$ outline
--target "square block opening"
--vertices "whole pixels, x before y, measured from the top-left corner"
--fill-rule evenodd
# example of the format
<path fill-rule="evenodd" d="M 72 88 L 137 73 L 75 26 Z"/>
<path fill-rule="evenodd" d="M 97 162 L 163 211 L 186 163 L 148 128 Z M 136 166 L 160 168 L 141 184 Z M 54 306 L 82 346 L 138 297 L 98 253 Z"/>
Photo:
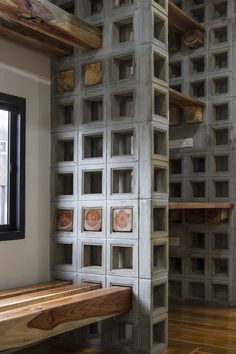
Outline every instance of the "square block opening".
<path fill-rule="evenodd" d="M 171 297 L 175 297 L 180 298 L 182 297 L 182 282 L 180 281 L 174 280 L 170 280 L 169 283 L 169 294 Z"/>
<path fill-rule="evenodd" d="M 190 68 L 192 73 L 200 73 L 205 71 L 205 58 L 203 57 L 196 57 L 198 58 L 194 58 L 190 60 Z"/>
<path fill-rule="evenodd" d="M 206 167 L 206 162 L 205 157 L 193 157 L 191 158 L 192 164 L 192 169 L 194 173 L 205 173 Z"/>
<path fill-rule="evenodd" d="M 131 54 L 127 55 L 125 55 L 120 57 L 114 58 L 113 57 L 114 71 L 115 79 L 119 81 L 124 80 L 129 80 L 134 78 L 134 56 Z"/>
<path fill-rule="evenodd" d="M 205 233 L 199 232 L 192 232 L 191 235 L 191 248 L 204 249 L 205 247 Z"/>
<path fill-rule="evenodd" d="M 166 307 L 166 297 L 167 295 L 166 290 L 166 286 L 165 284 L 161 284 L 153 287 L 153 308 L 155 309 L 162 308 Z"/>
<path fill-rule="evenodd" d="M 215 141 L 216 145 L 227 145 L 229 142 L 229 132 L 228 128 L 224 128 L 220 129 L 216 129 L 214 130 L 215 136 Z"/>
<path fill-rule="evenodd" d="M 170 267 L 170 271 L 171 273 L 182 274 L 183 269 L 182 268 L 182 258 L 180 257 L 170 257 L 169 262 L 170 262 L 169 267 Z"/>
<path fill-rule="evenodd" d="M 131 323 L 119 323 L 118 326 L 118 339 L 122 344 L 123 345 L 128 346 L 132 344 L 133 340 L 133 324 Z"/>
<path fill-rule="evenodd" d="M 57 243 L 55 252 L 56 262 L 57 265 L 72 265 L 73 263 L 73 257 L 72 253 L 73 249 L 73 245 L 71 244 L 69 244 Z"/>
<path fill-rule="evenodd" d="M 213 296 L 214 300 L 221 301 L 228 301 L 229 293 L 228 285 L 222 284 L 214 284 L 212 285 L 213 291 Z"/>
<path fill-rule="evenodd" d="M 64 1 L 62 4 L 58 5 L 60 8 L 69 13 L 73 15 L 74 15 L 75 6 L 74 1 L 75 0 L 69 0 L 71 1 Z M 51 1 L 54 3 L 57 5 L 57 1 Z"/>
<path fill-rule="evenodd" d="M 101 14 L 103 11 L 103 0 L 85 0 L 87 1 L 83 1 L 83 17 L 87 16 L 91 16 Z"/>
<path fill-rule="evenodd" d="M 183 85 L 179 84 L 172 85 L 174 84 L 170 85 L 170 88 L 174 89 L 175 91 L 182 92 L 182 86 Z"/>
<path fill-rule="evenodd" d="M 216 258 L 212 260 L 213 264 L 213 271 L 214 275 L 223 276 L 228 276 L 229 274 L 229 270 L 228 259 L 224 259 Z"/>
<path fill-rule="evenodd" d="M 123 169 L 121 170 L 112 170 L 112 193 L 114 194 L 129 193 L 133 193 L 133 169 Z"/>
<path fill-rule="evenodd" d="M 214 105 L 214 112 L 215 120 L 217 121 L 224 120 L 228 120 L 229 112 L 229 108 L 227 103 L 223 103 L 225 104 L 220 104 Z"/>
<path fill-rule="evenodd" d="M 166 244 L 159 244 L 161 245 L 157 245 L 153 246 L 153 267 L 159 269 L 166 269 L 167 267 L 167 261 L 166 256 L 167 258 L 166 251 Z"/>
<path fill-rule="evenodd" d="M 190 298 L 195 299 L 204 300 L 205 298 L 205 287 L 204 283 L 194 282 L 190 282 L 189 285 L 189 292 Z"/>
<path fill-rule="evenodd" d="M 153 147 L 153 151 L 155 155 L 159 155 L 166 156 L 167 154 L 167 134 L 166 132 L 155 129 L 154 128 L 153 139 L 154 143 Z"/>
<path fill-rule="evenodd" d="M 205 182 L 191 182 L 192 192 L 193 198 L 204 198 L 205 196 Z"/>
<path fill-rule="evenodd" d="M 95 122 L 103 121 L 103 98 L 101 97 L 93 97 L 95 98 L 85 99 L 83 101 L 83 122 L 84 124 L 88 123 Z"/>
<path fill-rule="evenodd" d="M 126 93 L 115 94 L 113 97 L 113 101 L 112 114 L 114 118 L 123 118 L 127 117 L 132 118 L 134 115 L 134 96 L 133 92 L 124 92 Z"/>
<path fill-rule="evenodd" d="M 70 162 L 74 161 L 74 141 L 73 139 L 69 139 L 61 140 L 61 139 L 56 141 L 56 162 Z"/>
<path fill-rule="evenodd" d="M 102 246 L 100 245 L 84 245 L 84 248 L 83 267 L 101 267 L 102 265 Z"/>
<path fill-rule="evenodd" d="M 182 8 L 182 0 L 173 0 L 172 2 L 177 6 L 180 8 Z"/>
<path fill-rule="evenodd" d="M 157 323 L 153 325 L 153 345 L 165 345 L 166 339 L 165 329 L 166 325 L 165 326 L 165 321 L 164 321 Z"/>
<path fill-rule="evenodd" d="M 134 131 L 132 130 L 128 130 L 126 131 L 112 132 L 112 156 L 130 156 L 134 154 Z"/>
<path fill-rule="evenodd" d="M 73 173 L 57 173 L 56 176 L 56 185 L 55 183 L 56 191 L 56 195 L 73 195 L 73 190 L 74 190 L 73 186 L 73 182 L 74 176 L 73 178 Z"/>
<path fill-rule="evenodd" d="M 89 326 L 88 331 L 89 329 L 89 335 L 96 336 L 101 335 L 101 331 L 100 324 L 98 323 L 94 323 L 90 325 Z"/>
<path fill-rule="evenodd" d="M 101 194 L 102 192 L 102 181 L 103 175 L 102 171 L 84 171 L 83 174 L 83 193 L 86 194 Z"/>
<path fill-rule="evenodd" d="M 227 181 L 216 181 L 214 182 L 215 192 L 215 197 L 222 198 L 226 197 L 227 199 L 229 196 L 229 182 Z"/>
<path fill-rule="evenodd" d="M 227 155 L 224 155 L 220 156 L 216 156 L 214 157 L 215 163 L 215 171 L 218 172 L 227 172 L 229 169 L 229 156 Z"/>
<path fill-rule="evenodd" d="M 154 77 L 163 81 L 166 81 L 167 78 L 166 73 L 166 68 L 167 70 L 166 63 L 166 58 L 161 56 L 158 54 L 154 52 L 153 56 L 154 68 Z"/>
<path fill-rule="evenodd" d="M 170 162 L 170 168 L 171 174 L 181 174 L 182 172 L 182 160 L 180 159 L 171 159 Z"/>
<path fill-rule="evenodd" d="M 217 78 L 219 79 L 214 79 L 213 82 L 213 93 L 216 95 L 228 93 L 228 78 Z"/>
<path fill-rule="evenodd" d="M 156 232 L 162 232 L 166 231 L 167 215 L 166 209 L 164 206 L 163 208 L 159 207 L 154 207 L 153 210 L 153 231 Z"/>
<path fill-rule="evenodd" d="M 98 208 L 84 208 L 83 211 L 83 231 L 96 232 L 101 232 L 102 230 L 102 209 Z"/>
<path fill-rule="evenodd" d="M 73 123 L 74 108 L 73 104 L 70 104 L 66 105 L 59 105 L 58 107 L 57 124 L 58 126 L 65 125 L 72 125 Z"/>
<path fill-rule="evenodd" d="M 213 17 L 214 19 L 218 19 L 223 17 L 227 17 L 227 1 L 223 1 L 218 3 L 217 3 L 213 5 Z"/>
<path fill-rule="evenodd" d="M 181 198 L 182 194 L 182 183 L 180 182 L 171 182 L 170 185 L 170 197 L 173 198 Z"/>
<path fill-rule="evenodd" d="M 74 90 L 75 84 L 75 69 L 64 69 L 66 70 L 59 71 L 57 74 L 56 81 L 57 79 L 57 89 L 58 93 L 62 94 L 66 92 L 71 92 Z"/>
<path fill-rule="evenodd" d="M 176 78 L 181 77 L 182 73 L 182 62 L 180 61 L 172 63 L 169 64 L 170 74 L 170 78 Z"/>
<path fill-rule="evenodd" d="M 205 0 L 192 0 L 192 5 L 200 5 L 205 3 Z"/>
<path fill-rule="evenodd" d="M 220 27 L 222 28 L 218 28 L 213 30 L 214 44 L 218 44 L 222 43 L 227 42 L 228 38 L 228 31 L 227 27 Z"/>
<path fill-rule="evenodd" d="M 205 81 L 201 81 L 197 82 L 191 83 L 190 89 L 191 87 L 191 96 L 196 97 L 204 97 L 205 95 Z"/>
<path fill-rule="evenodd" d="M 87 135 L 83 137 L 83 157 L 84 159 L 89 158 L 102 158 L 103 156 L 103 134 L 99 134 L 93 135 L 95 134 L 91 135 Z"/>
<path fill-rule="evenodd" d="M 191 12 L 193 18 L 200 23 L 204 22 L 205 18 L 205 11 L 204 7 L 200 7 L 202 8 L 193 9 Z"/>
<path fill-rule="evenodd" d="M 166 168 L 158 167 L 154 167 L 154 176 L 153 191 L 156 193 L 167 193 L 167 170 Z"/>
<path fill-rule="evenodd" d="M 214 68 L 217 69 L 226 68 L 228 65 L 228 53 L 226 52 L 222 52 L 224 53 L 217 53 L 213 55 L 214 59 Z"/>
<path fill-rule="evenodd" d="M 213 246 L 215 250 L 228 250 L 229 248 L 229 237 L 228 233 L 224 232 L 222 233 L 214 233 L 213 236 Z"/>
<path fill-rule="evenodd" d="M 166 22 L 161 18 L 155 14 L 154 15 L 154 38 L 162 42 L 162 43 L 166 43 Z"/>
<path fill-rule="evenodd" d="M 120 7 L 133 5 L 134 1 L 135 0 L 113 0 L 113 5 L 115 8 L 119 8 Z"/>
<path fill-rule="evenodd" d="M 134 32 L 133 19 L 132 17 L 128 17 L 130 18 L 123 19 L 114 23 L 114 38 L 115 42 L 121 43 L 130 41 L 134 40 Z"/>
<path fill-rule="evenodd" d="M 69 209 L 58 209 L 56 212 L 56 231 L 61 232 L 73 232 L 73 223 L 74 211 Z"/>
<path fill-rule="evenodd" d="M 163 117 L 166 117 L 167 115 L 167 98 L 166 94 L 163 93 L 159 91 L 155 90 L 154 91 L 154 114 L 159 115 Z"/>
<path fill-rule="evenodd" d="M 194 257 L 192 258 L 191 259 L 191 271 L 193 274 L 204 275 L 205 273 L 205 259 L 203 258 L 198 257 Z"/>
<path fill-rule="evenodd" d="M 133 268 L 133 249 L 132 247 L 120 246 L 112 246 L 112 254 L 113 258 L 112 267 L 113 270 L 120 269 L 120 270 L 123 269 L 132 270 Z"/>
<path fill-rule="evenodd" d="M 112 232 L 132 232 L 133 230 L 133 209 L 131 208 L 115 208 L 113 209 L 112 210 Z"/>

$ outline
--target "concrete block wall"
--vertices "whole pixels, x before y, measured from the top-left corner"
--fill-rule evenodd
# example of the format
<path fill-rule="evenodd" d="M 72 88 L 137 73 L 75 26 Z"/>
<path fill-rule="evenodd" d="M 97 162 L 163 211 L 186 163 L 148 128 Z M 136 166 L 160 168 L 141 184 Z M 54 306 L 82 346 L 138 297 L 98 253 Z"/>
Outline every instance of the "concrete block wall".
<path fill-rule="evenodd" d="M 170 220 L 170 296 L 186 300 L 190 300 L 231 305 L 235 305 L 235 215 L 235 169 L 234 165 L 235 151 L 235 130 L 236 126 L 234 97 L 236 93 L 235 80 L 235 39 L 236 3 L 231 0 L 183 0 L 175 2 L 202 24 L 206 30 L 204 47 L 189 51 L 183 44 L 180 52 L 170 56 L 170 86 L 181 85 L 181 90 L 185 95 L 193 96 L 206 103 L 203 124 L 183 124 L 170 128 L 170 140 L 193 138 L 192 147 L 170 150 L 170 200 L 175 201 L 185 201 L 232 202 L 234 207 L 229 213 L 227 220 L 221 223 L 215 224 L 209 221 L 207 214 L 195 224 L 186 221 L 186 214 L 182 211 L 179 216 L 173 214 Z M 199 82 L 203 83 L 204 89 L 197 90 L 194 85 Z"/>
<path fill-rule="evenodd" d="M 80 333 L 80 339 L 86 342 L 102 342 L 123 353 L 160 354 L 165 352 L 167 345 L 168 271 L 168 193 L 169 187 L 168 150 L 168 46 L 167 0 L 80 0 L 73 3 L 64 1 L 57 3 L 62 6 L 77 16 L 103 30 L 103 49 L 83 53 L 75 50 L 73 56 L 53 61 L 52 68 L 52 142 L 52 213 L 54 221 L 52 225 L 52 273 L 55 278 L 72 280 L 78 283 L 85 282 L 99 283 L 103 287 L 117 285 L 133 287 L 133 304 L 130 313 L 84 329 Z M 86 84 L 89 79 L 87 68 L 95 70 L 93 77 L 97 84 Z M 67 81 L 58 93 L 58 74 Z"/>

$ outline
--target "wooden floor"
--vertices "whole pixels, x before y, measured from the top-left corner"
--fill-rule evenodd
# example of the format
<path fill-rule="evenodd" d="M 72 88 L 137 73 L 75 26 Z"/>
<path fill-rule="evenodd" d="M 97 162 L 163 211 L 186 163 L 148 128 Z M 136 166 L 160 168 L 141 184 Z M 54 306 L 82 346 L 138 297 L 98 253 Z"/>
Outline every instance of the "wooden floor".
<path fill-rule="evenodd" d="M 220 308 L 198 306 L 177 304 L 170 304 L 169 319 L 169 347 L 168 354 L 236 354 L 236 309 Z"/>
<path fill-rule="evenodd" d="M 236 354 L 236 309 L 218 308 L 189 305 L 175 304 L 170 304 L 169 319 L 169 345 L 168 354 Z M 32 350 L 22 351 L 21 354 L 65 354 L 114 354 L 101 348 L 89 348 L 85 347 L 79 348 L 71 347 L 64 343 L 60 343 L 55 339 L 45 347 L 39 346 Z"/>

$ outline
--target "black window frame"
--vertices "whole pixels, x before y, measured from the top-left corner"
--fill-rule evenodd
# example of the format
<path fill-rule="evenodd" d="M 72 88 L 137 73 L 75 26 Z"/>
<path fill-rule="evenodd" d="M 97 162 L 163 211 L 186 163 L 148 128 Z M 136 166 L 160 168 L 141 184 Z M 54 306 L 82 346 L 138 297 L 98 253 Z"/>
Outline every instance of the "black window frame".
<path fill-rule="evenodd" d="M 7 241 L 23 239 L 25 238 L 25 145 L 26 123 L 26 101 L 25 99 L 0 92 L 0 109 L 9 111 L 11 114 L 9 134 L 10 139 L 9 146 L 9 177 L 8 182 L 10 187 L 9 202 L 10 203 L 9 210 L 9 223 L 6 225 L 0 225 L 0 241 Z"/>

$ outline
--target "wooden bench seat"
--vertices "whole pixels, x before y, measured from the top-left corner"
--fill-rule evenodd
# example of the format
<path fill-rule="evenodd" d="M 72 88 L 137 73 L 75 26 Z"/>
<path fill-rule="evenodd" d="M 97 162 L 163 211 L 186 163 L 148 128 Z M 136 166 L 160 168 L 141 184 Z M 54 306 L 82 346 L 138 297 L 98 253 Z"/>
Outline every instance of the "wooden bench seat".
<path fill-rule="evenodd" d="M 79 328 L 104 319 L 128 312 L 131 307 L 131 289 L 126 287 L 121 287 L 101 288 L 96 284 L 88 284 L 72 285 L 67 282 L 64 283 L 60 282 L 56 283 L 54 282 L 37 286 L 20 288 L 7 291 L 0 293 L 0 351 L 16 348 L 31 344 L 74 329 Z"/>

